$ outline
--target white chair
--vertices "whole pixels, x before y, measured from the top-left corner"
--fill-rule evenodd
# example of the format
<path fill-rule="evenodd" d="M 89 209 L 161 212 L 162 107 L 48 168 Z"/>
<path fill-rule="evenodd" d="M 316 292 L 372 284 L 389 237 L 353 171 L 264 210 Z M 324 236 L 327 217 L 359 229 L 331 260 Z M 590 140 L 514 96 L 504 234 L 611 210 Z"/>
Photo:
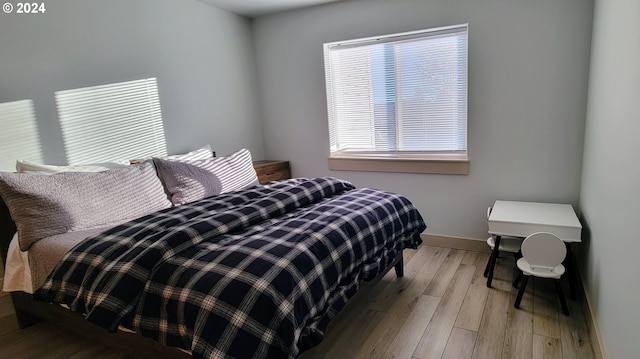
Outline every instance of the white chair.
<path fill-rule="evenodd" d="M 519 237 L 501 236 L 501 238 L 499 246 L 498 251 L 495 251 L 495 242 L 496 238 L 492 235 L 486 240 L 487 244 L 490 248 L 492 253 L 486 265 L 484 273 L 484 277 L 488 277 L 491 266 L 491 262 L 497 260 L 497 258 L 500 254 L 502 252 L 512 253 L 516 261 L 521 257 L 520 253 L 520 249 L 523 239 Z M 488 207 L 487 212 L 487 219 L 488 219 L 492 209 L 491 207 Z"/>
<path fill-rule="evenodd" d="M 565 268 L 562 264 L 565 258 L 567 251 L 564 242 L 559 238 L 553 234 L 544 232 L 538 232 L 528 236 L 522 243 L 521 248 L 522 258 L 518 259 L 517 266 L 521 273 L 514 284 L 515 286 L 522 275 L 522 283 L 518 292 L 514 306 L 515 308 L 519 308 L 529 277 L 533 276 L 541 278 L 545 278 L 554 279 L 555 287 L 561 303 L 564 314 L 569 316 L 569 311 L 560 283 L 560 279 L 565 272 Z"/>

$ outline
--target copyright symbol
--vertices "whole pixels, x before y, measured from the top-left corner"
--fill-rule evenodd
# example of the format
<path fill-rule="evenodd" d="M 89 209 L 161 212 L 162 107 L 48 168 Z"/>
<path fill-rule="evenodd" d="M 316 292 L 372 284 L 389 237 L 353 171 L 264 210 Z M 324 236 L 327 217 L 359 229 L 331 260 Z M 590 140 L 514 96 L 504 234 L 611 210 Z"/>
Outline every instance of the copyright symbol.
<path fill-rule="evenodd" d="M 8 14 L 12 12 L 13 10 L 13 5 L 10 3 L 4 3 L 2 7 L 3 12 L 4 12 Z"/>

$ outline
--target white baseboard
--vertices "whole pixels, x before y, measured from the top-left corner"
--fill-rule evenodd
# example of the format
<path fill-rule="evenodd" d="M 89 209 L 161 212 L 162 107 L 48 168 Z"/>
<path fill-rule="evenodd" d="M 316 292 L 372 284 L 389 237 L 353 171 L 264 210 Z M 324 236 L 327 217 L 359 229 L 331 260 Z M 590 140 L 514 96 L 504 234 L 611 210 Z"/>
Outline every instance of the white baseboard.
<path fill-rule="evenodd" d="M 605 351 L 604 343 L 597 320 L 594 314 L 593 307 L 590 298 L 587 294 L 586 288 L 584 288 L 584 281 L 581 274 L 580 277 L 580 288 L 585 300 L 585 305 L 582 306 L 583 314 L 586 320 L 587 329 L 590 337 L 593 351 L 594 351 L 595 359 L 607 359 L 608 357 Z"/>
<path fill-rule="evenodd" d="M 449 248 L 483 252 L 491 252 L 486 242 L 486 239 L 474 239 L 470 238 L 446 236 L 426 233 L 422 233 L 421 236 L 424 244 L 432 246 Z"/>

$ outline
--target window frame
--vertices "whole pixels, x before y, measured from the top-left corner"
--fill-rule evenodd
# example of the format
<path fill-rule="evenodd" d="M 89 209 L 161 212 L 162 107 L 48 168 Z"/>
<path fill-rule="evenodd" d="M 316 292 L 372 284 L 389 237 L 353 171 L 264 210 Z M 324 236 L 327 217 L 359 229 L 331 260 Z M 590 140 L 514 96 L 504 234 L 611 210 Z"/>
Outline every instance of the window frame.
<path fill-rule="evenodd" d="M 326 43 L 323 45 L 325 66 L 325 78 L 330 142 L 328 163 L 331 170 L 373 171 L 389 172 L 454 174 L 468 174 L 469 165 L 468 148 L 468 39 L 469 27 L 468 23 L 455 25 L 400 33 L 364 38 Z M 464 63 L 464 89 L 463 93 L 464 115 L 464 150 L 438 151 L 353 151 L 335 151 L 332 139 L 335 132 L 336 121 L 332 121 L 332 116 L 337 116 L 335 107 L 336 100 L 332 97 L 334 91 L 332 87 L 337 77 L 333 78 L 331 52 L 336 46 L 341 49 L 354 48 L 376 44 L 391 43 L 397 43 L 418 38 L 433 38 L 461 32 L 464 32 L 465 41 L 464 46 Z M 394 101 L 394 112 L 398 111 L 398 103 Z M 396 122 L 394 132 L 398 127 L 398 122 Z M 398 78 L 396 73 L 394 81 Z"/>

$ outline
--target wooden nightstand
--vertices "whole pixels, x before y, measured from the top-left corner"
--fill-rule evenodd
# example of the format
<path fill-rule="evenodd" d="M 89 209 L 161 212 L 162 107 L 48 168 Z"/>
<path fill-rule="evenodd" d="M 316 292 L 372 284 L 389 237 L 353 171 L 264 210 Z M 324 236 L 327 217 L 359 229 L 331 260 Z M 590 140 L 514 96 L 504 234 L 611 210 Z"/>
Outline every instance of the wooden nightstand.
<path fill-rule="evenodd" d="M 266 160 L 262 161 L 258 161 L 252 162 L 257 174 L 260 184 L 272 181 L 288 179 L 291 178 L 290 169 L 290 165 L 288 161 L 279 161 Z"/>

